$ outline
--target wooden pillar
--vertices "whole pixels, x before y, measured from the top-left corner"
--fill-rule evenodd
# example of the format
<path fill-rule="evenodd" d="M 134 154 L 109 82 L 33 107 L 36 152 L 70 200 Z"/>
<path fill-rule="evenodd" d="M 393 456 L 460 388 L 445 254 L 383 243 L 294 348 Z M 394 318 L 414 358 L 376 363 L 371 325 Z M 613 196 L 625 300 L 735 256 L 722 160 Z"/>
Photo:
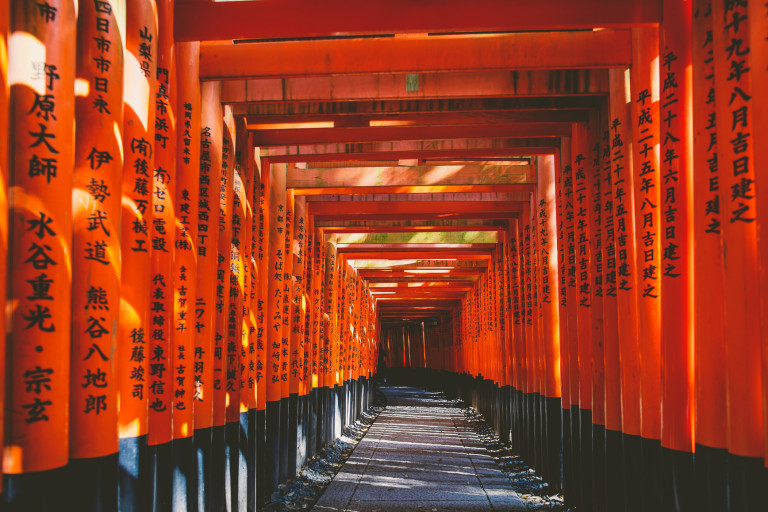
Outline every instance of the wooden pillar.
<path fill-rule="evenodd" d="M 592 352 L 591 356 L 593 397 L 592 402 L 592 440 L 591 444 L 593 480 L 592 485 L 593 510 L 600 511 L 605 510 L 605 404 L 606 388 L 605 375 L 603 315 L 604 289 L 602 278 L 603 217 L 604 199 L 607 188 L 603 182 L 604 178 L 601 146 L 602 128 L 606 121 L 605 105 L 597 111 L 593 111 L 588 128 L 588 146 L 589 152 L 584 163 L 586 169 L 587 201 L 589 216 L 589 258 L 590 278 L 592 284 L 590 314 Z"/>
<path fill-rule="evenodd" d="M 698 0 L 692 4 L 693 14 L 691 47 L 693 70 L 692 80 L 693 122 L 693 211 L 692 224 L 694 260 L 693 272 L 695 356 L 695 458 L 697 497 L 696 505 L 701 511 L 727 510 L 726 454 L 727 450 L 726 366 L 723 362 L 726 347 L 723 332 L 723 268 L 721 238 L 722 210 L 727 194 L 722 194 L 718 156 L 714 61 L 715 57 L 715 46 L 712 28 L 712 0 Z"/>
<path fill-rule="evenodd" d="M 759 2 L 749 2 L 751 55 L 754 63 L 752 80 L 753 90 L 762 89 L 768 81 L 768 40 L 765 35 L 768 31 L 768 13 Z M 765 292 L 768 288 L 768 265 L 758 265 L 761 294 L 760 298 L 763 398 L 764 462 L 765 467 L 768 468 L 768 296 Z M 754 133 L 763 134 L 768 133 L 768 97 L 758 94 L 753 96 L 753 119 Z M 768 161 L 768 145 L 758 144 L 753 148 L 756 161 L 763 162 Z M 768 236 L 759 234 L 766 232 L 764 228 L 758 230 L 758 254 L 765 254 L 768 249 Z M 759 226 L 768 226 L 767 208 L 758 208 L 757 221 Z M 765 182 L 767 170 L 765 166 L 755 166 L 756 179 Z M 765 194 L 765 187 L 757 190 L 757 203 L 768 204 Z"/>
<path fill-rule="evenodd" d="M 661 242 L 662 256 L 661 295 L 662 413 L 661 433 L 663 480 L 663 503 L 673 506 L 673 510 L 689 510 L 693 502 L 694 385 L 693 352 L 693 316 L 691 287 L 693 266 L 692 210 L 693 174 L 693 145 L 691 68 L 691 1 L 672 0 L 664 3 L 664 22 L 660 28 L 661 136 Z"/>
<path fill-rule="evenodd" d="M 220 100 L 220 82 L 206 82 L 201 85 L 201 113 L 199 182 L 197 220 L 197 235 L 196 246 L 197 256 L 196 297 L 194 315 L 194 406 L 195 444 L 202 456 L 202 474 L 198 474 L 198 499 L 202 509 L 208 503 L 213 492 L 212 467 L 212 442 L 213 412 L 215 389 L 214 355 L 215 321 L 217 298 L 217 285 L 219 226 L 219 199 L 222 146 L 222 123 L 223 117 Z"/>
<path fill-rule="evenodd" d="M 175 194 L 177 177 L 176 168 L 177 89 L 174 39 L 173 34 L 173 1 L 161 0 L 157 2 L 159 27 L 158 33 L 157 80 L 155 103 L 155 166 L 153 180 L 153 214 L 151 230 L 152 288 L 151 316 L 152 328 L 149 350 L 149 443 L 151 452 L 153 477 L 153 507 L 162 508 L 171 506 L 172 494 L 172 415 L 173 399 L 172 348 L 174 299 L 172 278 L 174 263 Z"/>
<path fill-rule="evenodd" d="M 725 354 L 726 374 L 726 413 L 728 420 L 728 456 L 729 506 L 733 510 L 759 507 L 759 493 L 755 485 L 761 466 L 757 463 L 764 455 L 764 417 L 762 413 L 762 365 L 756 356 L 763 349 L 756 333 L 760 332 L 760 291 L 758 284 L 759 267 L 765 265 L 765 255 L 757 252 L 758 225 L 757 220 L 757 170 L 766 164 L 756 160 L 755 147 L 764 144 L 764 133 L 758 137 L 754 120 L 758 115 L 753 105 L 753 98 L 761 94 L 760 81 L 754 79 L 753 70 L 759 66 L 751 54 L 750 19 L 752 13 L 745 2 L 713 2 L 713 23 L 717 150 L 720 186 L 725 192 L 720 208 L 723 252 L 723 286 Z M 766 17 L 763 11 L 758 19 Z"/>
<path fill-rule="evenodd" d="M 661 416 L 660 394 L 661 374 L 660 352 L 661 342 L 660 324 L 661 236 L 661 191 L 663 184 L 660 173 L 660 128 L 658 64 L 658 34 L 655 28 L 633 29 L 633 64 L 630 69 L 631 115 L 634 128 L 632 145 L 633 179 L 635 197 L 636 255 L 638 282 L 636 291 L 638 312 L 637 325 L 639 355 L 641 439 L 637 444 L 633 437 L 625 438 L 627 460 L 641 460 L 641 499 L 633 492 L 627 503 L 629 510 L 653 511 L 660 507 L 660 481 L 658 469 L 660 456 Z M 622 355 L 632 353 L 633 347 L 622 343 Z"/>
<path fill-rule="evenodd" d="M 8 317 L 8 401 L 5 406 L 8 413 L 3 471 L 6 475 L 5 501 L 21 509 L 45 506 L 47 497 L 64 495 L 59 472 L 44 472 L 67 465 L 69 455 L 69 410 L 71 303 L 71 274 L 69 268 L 72 234 L 72 198 L 69 192 L 73 183 L 74 155 L 76 21 L 74 1 L 49 1 L 41 7 L 33 3 L 13 2 L 10 14 L 10 33 L 8 39 L 8 59 L 15 64 L 7 69 L 10 104 L 7 147 L 10 153 L 8 211 L 9 267 L 15 270 L 8 275 L 8 303 L 13 306 Z M 41 489 L 50 489 L 51 493 L 41 493 Z"/>
<path fill-rule="evenodd" d="M 267 368 L 268 362 L 267 358 L 266 339 L 269 322 L 267 315 L 268 311 L 269 255 L 268 249 L 269 219 L 269 189 L 270 165 L 266 159 L 259 159 L 258 172 L 258 214 L 257 225 L 254 231 L 255 255 L 257 278 L 254 289 L 256 293 L 255 302 L 256 351 L 255 356 L 256 404 L 256 464 L 257 468 L 256 481 L 257 506 L 261 506 L 266 503 L 269 493 L 267 489 L 266 438 Z"/>
<path fill-rule="evenodd" d="M 154 133 L 157 39 L 157 20 L 155 16 L 156 2 L 148 0 L 140 2 L 132 2 L 127 9 L 125 56 L 137 60 L 138 66 L 124 66 L 123 111 L 123 150 L 125 155 L 122 173 L 121 260 L 121 281 L 116 360 L 119 450 L 118 501 L 120 508 L 149 508 L 148 475 L 141 462 L 146 455 L 146 438 L 148 431 L 149 362 L 151 285 L 150 227 L 152 223 L 152 181 L 154 165 Z"/>
<path fill-rule="evenodd" d="M 631 99 L 628 95 L 628 69 L 609 70 L 611 92 L 609 121 L 607 127 L 605 179 L 610 186 L 607 195 L 605 245 L 606 295 L 604 301 L 604 310 L 606 397 L 606 450 L 608 466 L 606 472 L 609 479 L 607 501 L 607 508 L 624 507 L 630 510 L 641 502 L 637 494 L 640 468 L 638 455 L 624 447 L 639 446 L 640 426 L 640 389 L 637 329 L 637 290 L 641 283 L 637 272 L 636 241 L 634 169 L 631 150 L 635 125 L 630 116 Z M 609 314 L 608 306 L 612 302 Z"/>
<path fill-rule="evenodd" d="M 125 6 L 114 2 L 94 3 L 81 0 L 78 7 L 78 47 L 76 84 L 88 84 L 87 94 L 77 94 L 75 107 L 76 125 L 73 203 L 72 288 L 72 358 L 70 384 L 70 469 L 79 475 L 70 484 L 74 503 L 83 508 L 115 505 L 117 490 L 115 467 L 104 457 L 117 452 L 117 404 L 114 355 L 117 335 L 115 327 L 119 316 L 120 276 L 120 223 L 123 162 L 121 144 L 123 85 L 123 34 L 125 30 Z"/>
<path fill-rule="evenodd" d="M 178 95 L 175 107 L 178 124 L 176 128 L 177 145 L 175 201 L 174 244 L 175 255 L 171 281 L 173 301 L 173 329 L 171 353 L 173 404 L 173 506 L 184 509 L 197 499 L 198 491 L 195 470 L 197 466 L 192 436 L 195 428 L 193 407 L 194 401 L 195 304 L 197 296 L 198 257 L 197 253 L 200 161 L 201 93 L 199 78 L 199 42 L 184 42 L 178 44 Z"/>
<path fill-rule="evenodd" d="M 10 26 L 10 0 L 0 1 L 0 61 L 6 64 L 0 64 L 0 133 L 4 134 L 0 136 L 0 262 L 8 268 L 8 205 L 9 149 L 10 138 L 9 123 L 9 101 L 8 60 L 8 38 Z M 0 438 L 5 439 L 5 409 L 6 405 L 5 390 L 5 381 L 0 384 Z M 0 368 L 6 369 L 6 360 L 5 335 L 0 342 Z M 0 276 L 0 289 L 7 290 L 7 274 L 3 272 Z M 7 293 L 3 293 L 0 297 L 0 310 L 5 312 Z M 0 332 L 6 333 L 6 320 L 5 315 L 0 315 Z M 0 466 L 0 480 L 2 476 L 2 470 Z M 2 493 L 2 484 L 0 484 L 0 493 Z"/>
<path fill-rule="evenodd" d="M 577 317 L 579 383 L 580 464 L 581 482 L 582 489 L 581 505 L 591 510 L 592 504 L 592 407 L 593 403 L 592 344 L 593 325 L 592 320 L 592 306 L 593 302 L 591 252 L 590 191 L 587 179 L 587 169 L 591 170 L 590 153 L 587 125 L 577 123 L 574 127 L 572 142 L 573 172 L 573 197 L 576 258 L 576 275 L 578 288 Z"/>
<path fill-rule="evenodd" d="M 559 485 L 560 476 L 561 444 L 562 429 L 561 424 L 561 397 L 559 291 L 558 245 L 555 176 L 556 159 L 554 155 L 538 156 L 537 163 L 538 171 L 537 188 L 539 229 L 537 233 L 540 238 L 541 252 L 540 258 L 541 278 L 541 312 L 543 329 L 541 342 L 543 346 L 545 369 L 543 394 L 545 398 L 545 416 L 544 421 L 546 428 L 545 440 L 547 473 L 555 485 Z"/>

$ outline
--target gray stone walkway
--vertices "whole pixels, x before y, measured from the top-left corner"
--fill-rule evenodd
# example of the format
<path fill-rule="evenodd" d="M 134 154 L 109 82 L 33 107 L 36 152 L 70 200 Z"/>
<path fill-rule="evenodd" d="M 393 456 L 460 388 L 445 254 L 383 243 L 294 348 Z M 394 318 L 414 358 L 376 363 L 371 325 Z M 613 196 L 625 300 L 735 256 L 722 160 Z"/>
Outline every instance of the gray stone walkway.
<path fill-rule="evenodd" d="M 381 388 L 388 400 L 388 404 L 313 508 L 314 512 L 471 511 L 526 511 L 525 503 L 512 489 L 507 479 L 487 452 L 461 411 L 446 401 L 442 395 L 416 388 L 391 386 Z"/>

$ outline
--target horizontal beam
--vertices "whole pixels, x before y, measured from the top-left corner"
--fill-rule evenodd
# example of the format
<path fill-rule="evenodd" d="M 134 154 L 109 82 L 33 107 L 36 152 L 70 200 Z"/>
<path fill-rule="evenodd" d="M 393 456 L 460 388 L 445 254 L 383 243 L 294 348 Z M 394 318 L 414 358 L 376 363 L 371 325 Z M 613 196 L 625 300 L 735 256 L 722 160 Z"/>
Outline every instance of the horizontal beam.
<path fill-rule="evenodd" d="M 532 96 L 428 99 L 410 97 L 398 99 L 339 100 L 314 101 L 310 103 L 298 102 L 271 102 L 247 101 L 246 88 L 248 82 L 224 82 L 222 102 L 232 104 L 234 116 L 247 116 L 255 122 L 259 120 L 281 119 L 287 122 L 293 122 L 288 118 L 295 116 L 308 121 L 326 121 L 333 118 L 327 116 L 381 116 L 411 114 L 420 115 L 426 112 L 441 113 L 497 113 L 501 115 L 517 111 L 534 111 L 590 110 L 600 107 L 601 99 L 595 96 Z M 422 80 L 445 80 L 450 74 L 423 76 Z M 573 80 L 569 79 L 563 87 L 574 90 Z M 568 76 L 575 74 L 569 71 Z"/>
<path fill-rule="evenodd" d="M 571 123 L 508 123 L 510 124 L 489 124 L 434 126 L 396 126 L 341 128 L 317 128 L 257 130 L 253 131 L 253 143 L 257 146 L 281 146 L 303 144 L 320 144 L 353 143 L 409 140 L 464 139 L 469 137 L 478 138 L 495 138 L 562 137 L 571 135 Z"/>
<path fill-rule="evenodd" d="M 436 125 L 525 122 L 589 122 L 589 111 L 585 109 L 554 110 L 550 109 L 538 109 L 536 110 L 508 110 L 457 112 L 450 111 L 444 112 L 414 112 L 358 115 L 352 114 L 318 114 L 296 115 L 252 115 L 246 116 L 246 125 L 252 129 L 267 129 L 275 125 L 287 125 L 299 123 L 326 123 L 333 122 L 335 127 L 348 126 L 372 126 L 397 123 L 406 124 Z"/>
<path fill-rule="evenodd" d="M 400 232 L 415 233 L 446 232 L 479 232 L 477 231 L 491 232 L 506 231 L 507 228 L 503 226 L 485 225 L 470 225 L 462 220 L 462 225 L 451 225 L 429 226 L 423 225 L 415 226 L 405 225 L 401 226 L 393 223 L 388 223 L 388 225 L 375 225 L 357 226 L 353 225 L 343 226 L 332 226 L 323 228 L 326 233 L 338 233 L 353 236 L 358 235 L 367 236 L 371 234 L 388 233 L 402 233 Z"/>
<path fill-rule="evenodd" d="M 365 160 L 427 160 L 445 158 L 481 158 L 527 156 L 554 154 L 560 146 L 559 138 L 522 138 L 518 139 L 498 138 L 480 138 L 456 139 L 437 141 L 432 140 L 376 142 L 353 144 L 315 144 L 279 146 L 261 148 L 261 156 L 275 163 Z"/>
<path fill-rule="evenodd" d="M 395 187 L 469 185 L 516 185 L 520 192 L 532 192 L 535 179 L 535 170 L 528 164 L 520 165 L 486 165 L 482 166 L 462 165 L 438 166 L 413 166 L 381 167 L 287 169 L 287 188 L 303 189 L 357 187 Z"/>
<path fill-rule="evenodd" d="M 394 251 L 386 252 L 387 259 L 392 260 L 407 260 L 431 258 L 438 258 L 472 260 L 489 260 L 491 257 L 490 251 L 486 250 L 459 249 L 455 250 L 441 249 L 434 249 L 421 251 L 409 250 Z M 346 261 L 379 259 L 382 257 L 382 250 L 378 250 L 367 252 L 358 252 L 344 253 Z"/>
<path fill-rule="evenodd" d="M 388 219 L 403 217 L 408 218 L 418 217 L 423 218 L 433 217 L 440 218 L 460 217 L 464 215 L 472 215 L 486 218 L 496 214 L 510 217 L 521 213 L 523 207 L 522 203 L 506 201 L 333 201 L 313 202 L 307 201 L 307 210 L 309 215 L 314 215 L 317 220 L 332 219 L 370 218 L 381 217 Z"/>
<path fill-rule="evenodd" d="M 407 83 L 407 74 L 365 75 L 345 75 L 341 76 L 227 80 L 222 82 L 221 102 L 226 103 L 325 101 L 425 99 L 538 96 L 565 97 L 607 94 L 609 90 L 608 71 L 604 70 L 569 70 L 488 71 L 483 73 L 461 72 L 447 72 L 420 75 L 418 89 L 414 90 Z"/>
<path fill-rule="evenodd" d="M 213 2 L 209 0 L 178 0 L 174 7 L 174 36 L 177 41 L 205 41 L 243 39 L 275 39 L 377 34 L 479 32 L 590 29 L 596 27 L 624 27 L 650 25 L 661 22 L 661 0 L 540 0 L 534 1 L 478 0 L 469 3 L 464 0 L 419 1 L 405 0 L 383 0 L 375 2 L 358 2 L 346 0 L 270 0 L 227 2 Z"/>
<path fill-rule="evenodd" d="M 463 35 L 396 38 L 338 39 L 242 43 L 217 42 L 203 44 L 200 49 L 200 80 L 208 80 L 375 74 L 430 73 L 453 71 L 479 72 L 509 70 L 609 68 L 628 67 L 632 61 L 630 30 L 601 30 L 597 31 L 552 32 L 525 32 L 485 35 L 481 37 Z"/>
<path fill-rule="evenodd" d="M 337 250 L 346 256 L 365 252 L 380 251 L 383 257 L 387 257 L 390 252 L 403 252 L 412 251 L 417 252 L 434 251 L 436 254 L 444 250 L 452 251 L 457 250 L 473 250 L 488 251 L 493 250 L 496 245 L 495 243 L 441 243 L 336 243 Z"/>
<path fill-rule="evenodd" d="M 338 233 L 336 237 L 337 246 L 345 244 L 371 244 L 378 243 L 395 244 L 410 243 L 414 244 L 427 243 L 497 243 L 499 238 L 497 232 L 491 231 L 468 231 L 442 231 L 420 232 L 405 232 L 353 233 Z"/>

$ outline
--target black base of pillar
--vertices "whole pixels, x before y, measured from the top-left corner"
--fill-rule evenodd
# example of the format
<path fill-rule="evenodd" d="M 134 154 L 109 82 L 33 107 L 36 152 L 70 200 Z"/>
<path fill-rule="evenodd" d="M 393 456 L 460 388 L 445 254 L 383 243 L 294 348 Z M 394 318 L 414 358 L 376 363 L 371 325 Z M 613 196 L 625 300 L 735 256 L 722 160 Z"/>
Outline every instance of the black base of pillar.
<path fill-rule="evenodd" d="M 606 512 L 605 498 L 606 480 L 606 441 L 605 426 L 592 423 L 592 469 L 593 473 L 592 490 L 592 510 L 595 512 Z"/>
<path fill-rule="evenodd" d="M 197 483 L 197 498 L 196 496 L 197 510 L 200 512 L 211 510 L 211 505 L 209 493 L 212 485 L 212 462 L 211 458 L 212 450 L 212 428 L 205 428 L 203 429 L 195 429 L 193 441 L 194 445 Z"/>
<path fill-rule="evenodd" d="M 255 414 L 256 432 L 256 502 L 259 508 L 267 503 L 269 498 L 267 474 L 266 467 L 266 410 L 257 410 Z"/>
<path fill-rule="evenodd" d="M 642 438 L 637 435 L 622 434 L 622 445 L 624 458 L 623 462 L 624 468 L 624 482 L 623 486 L 624 496 L 624 510 L 627 512 L 641 512 L 643 509 L 642 505 L 644 493 L 643 485 L 642 446 Z"/>
<path fill-rule="evenodd" d="M 118 464 L 118 495 L 119 511 L 124 512 L 139 512 L 150 509 L 151 504 L 151 490 L 149 477 L 150 473 L 150 468 L 147 441 L 147 435 L 144 436 L 120 439 L 119 443 Z"/>
<path fill-rule="evenodd" d="M 83 459 L 70 459 L 66 472 L 67 490 L 69 498 L 65 500 L 73 510 L 91 510 L 95 512 L 110 512 L 117 511 L 117 491 L 118 453 L 109 456 Z"/>
<path fill-rule="evenodd" d="M 249 511 L 255 511 L 257 507 L 256 495 L 257 477 L 257 456 L 256 423 L 257 411 L 251 408 L 247 413 L 247 446 L 246 459 L 247 469 L 246 473 L 247 505 Z"/>
<path fill-rule="evenodd" d="M 265 472 L 266 489 L 267 493 L 266 502 L 269 502 L 270 496 L 277 488 L 280 482 L 280 466 L 281 410 L 281 401 L 267 401 L 265 410 L 266 418 L 266 450 L 263 468 Z"/>
<path fill-rule="evenodd" d="M 172 509 L 172 493 L 173 459 L 172 442 L 151 446 L 149 446 L 149 450 L 152 469 L 152 508 L 153 512 L 170 512 Z"/>
<path fill-rule="evenodd" d="M 67 500 L 68 492 L 66 479 L 68 468 L 58 468 L 52 470 L 19 474 L 6 474 L 4 479 L 5 483 L 3 495 L 5 502 L 4 510 L 11 512 L 25 512 L 32 511 L 53 512 L 62 510 L 62 503 Z"/>
<path fill-rule="evenodd" d="M 662 490 L 663 510 L 671 512 L 694 512 L 695 508 L 695 478 L 693 453 L 680 451 L 662 447 L 661 451 L 662 469 Z"/>
<path fill-rule="evenodd" d="M 582 492 L 581 495 L 581 507 L 586 510 L 593 511 L 593 475 L 592 462 L 593 448 L 592 444 L 593 440 L 593 434 L 592 411 L 588 409 L 579 409 L 579 416 L 580 424 L 579 435 L 580 445 L 579 460 L 580 464 L 579 469 Z"/>
<path fill-rule="evenodd" d="M 606 510 L 613 512 L 624 512 L 624 495 L 623 491 L 624 481 L 624 463 L 622 441 L 622 432 L 606 429 L 605 434 L 605 498 Z"/>
<path fill-rule="evenodd" d="M 211 475 L 209 488 L 206 493 L 208 496 L 207 504 L 212 512 L 224 512 L 226 503 L 225 498 L 227 486 L 226 483 L 226 468 L 227 464 L 226 459 L 226 425 L 219 425 L 211 428 L 211 454 L 210 461 Z"/>
<path fill-rule="evenodd" d="M 745 457 L 728 453 L 726 466 L 727 470 L 729 505 L 729 511 L 733 512 L 740 511 L 758 511 L 766 509 L 765 491 L 768 486 L 768 470 L 764 465 L 764 459 L 760 457 Z"/>
<path fill-rule="evenodd" d="M 701 512 L 714 512 L 727 510 L 728 496 L 727 461 L 728 455 L 726 449 L 719 449 L 697 444 L 695 448 L 695 461 L 697 510 Z"/>
<path fill-rule="evenodd" d="M 173 512 L 196 512 L 198 490 L 197 485 L 195 448 L 193 438 L 176 439 L 172 443 L 173 474 L 172 493 Z"/>
<path fill-rule="evenodd" d="M 642 508 L 643 512 L 657 512 L 662 510 L 661 467 L 661 446 L 659 440 L 645 438 L 641 438 L 641 469 L 642 473 L 641 478 L 643 492 L 642 501 Z"/>

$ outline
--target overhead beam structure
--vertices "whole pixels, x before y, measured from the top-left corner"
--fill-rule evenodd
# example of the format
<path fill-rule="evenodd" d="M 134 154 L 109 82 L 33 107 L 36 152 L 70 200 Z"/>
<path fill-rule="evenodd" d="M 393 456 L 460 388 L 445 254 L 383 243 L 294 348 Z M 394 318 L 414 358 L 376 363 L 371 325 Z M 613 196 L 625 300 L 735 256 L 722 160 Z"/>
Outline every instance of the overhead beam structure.
<path fill-rule="evenodd" d="M 314 40 L 245 43 L 237 44 L 219 42 L 202 45 L 200 53 L 200 78 L 210 80 L 240 78 L 261 78 L 371 74 L 426 73 L 453 71 L 479 72 L 505 70 L 557 69 L 580 69 L 626 67 L 631 64 L 631 35 L 629 30 L 602 30 L 552 33 L 530 32 L 482 35 L 423 36 L 408 38 L 389 37 L 364 39 Z"/>
<path fill-rule="evenodd" d="M 443 0 L 438 4 L 430 2 L 412 2 L 405 0 L 385 0 L 373 4 L 366 2 L 297 0 L 290 2 L 267 0 L 235 2 L 213 2 L 209 0 L 188 0 L 175 3 L 175 38 L 180 41 L 206 41 L 256 38 L 261 39 L 278 39 L 335 37 L 343 35 L 423 33 L 445 33 L 591 29 L 595 27 L 622 27 L 657 24 L 662 20 L 661 0 L 583 0 L 576 2 L 569 0 L 548 0 L 513 2 L 505 0 L 483 0 L 472 2 L 461 0 Z"/>

